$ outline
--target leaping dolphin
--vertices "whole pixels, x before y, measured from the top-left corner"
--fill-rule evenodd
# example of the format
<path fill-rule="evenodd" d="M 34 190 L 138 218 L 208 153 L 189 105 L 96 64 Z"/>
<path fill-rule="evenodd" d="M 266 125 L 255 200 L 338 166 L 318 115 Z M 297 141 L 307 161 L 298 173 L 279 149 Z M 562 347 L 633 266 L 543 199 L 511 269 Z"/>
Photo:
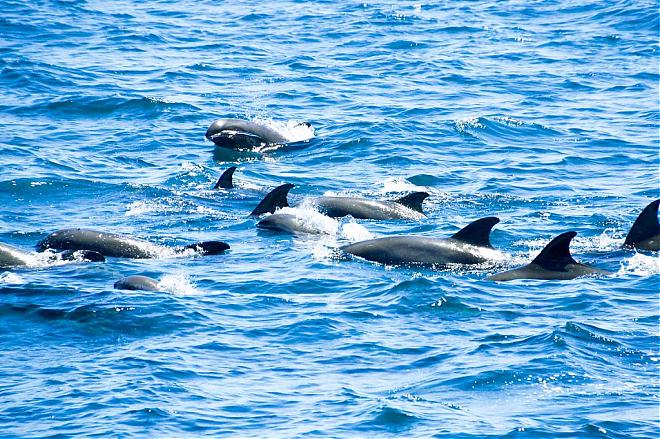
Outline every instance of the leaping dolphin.
<path fill-rule="evenodd" d="M 422 208 L 422 203 L 430 195 L 425 192 L 414 192 L 393 201 L 383 201 L 352 197 L 320 197 L 312 199 L 311 203 L 319 208 L 321 212 L 330 217 L 341 217 L 350 215 L 358 219 L 374 219 L 378 220 L 397 219 L 420 219 L 425 218 Z M 273 213 L 278 209 L 289 206 L 287 197 L 288 193 L 295 185 L 286 183 L 270 191 L 250 215 L 260 215 L 268 212 Z"/>
<path fill-rule="evenodd" d="M 633 248 L 651 251 L 660 251 L 660 224 L 658 220 L 658 210 L 660 203 L 660 199 L 657 199 L 645 207 L 639 215 L 630 230 L 624 242 L 624 247 Z"/>
<path fill-rule="evenodd" d="M 612 274 L 607 271 L 591 267 L 587 265 L 576 262 L 571 256 L 569 247 L 571 240 L 578 234 L 573 231 L 569 231 L 555 237 L 539 254 L 531 263 L 525 266 L 488 277 L 487 280 L 498 281 L 506 281 L 520 279 L 561 280 L 567 280 L 590 275 L 599 275 Z"/>
<path fill-rule="evenodd" d="M 234 149 L 252 149 L 264 146 L 286 144 L 289 140 L 270 127 L 265 125 L 250 121 L 235 119 L 217 119 L 208 128 L 205 137 L 212 141 L 218 146 Z"/>
<path fill-rule="evenodd" d="M 76 228 L 77 229 L 63 229 L 50 234 L 37 244 L 37 251 L 43 251 L 50 248 L 58 250 L 90 250 L 109 257 L 134 258 L 142 259 L 159 257 L 164 252 L 182 253 L 187 250 L 193 250 L 205 255 L 211 255 L 220 254 L 231 247 L 222 241 L 209 241 L 172 248 L 159 246 L 148 242 L 112 233 L 101 232 L 93 230 Z"/>
<path fill-rule="evenodd" d="M 453 264 L 463 264 L 474 265 L 488 262 L 503 256 L 491 246 L 489 235 L 493 227 L 500 220 L 495 217 L 487 217 L 472 222 L 449 238 L 435 238 L 420 236 L 399 236 L 378 238 L 359 242 L 341 247 L 344 252 L 375 262 L 391 265 L 417 265 L 432 266 L 440 268 Z"/>

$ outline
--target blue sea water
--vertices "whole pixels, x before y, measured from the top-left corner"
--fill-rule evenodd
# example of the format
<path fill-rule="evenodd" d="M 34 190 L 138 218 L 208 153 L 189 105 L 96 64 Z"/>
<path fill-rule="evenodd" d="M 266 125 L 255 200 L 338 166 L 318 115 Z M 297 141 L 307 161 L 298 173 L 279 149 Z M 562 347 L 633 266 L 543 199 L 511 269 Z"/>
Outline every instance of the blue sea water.
<path fill-rule="evenodd" d="M 658 166 L 658 4 L 654 1 L 586 1 L 310 2 L 277 0 L 269 2 L 0 0 L 0 241 L 28 251 L 46 234 L 65 227 L 85 227 L 126 234 L 169 246 L 219 238 L 231 244 L 231 252 L 218 256 L 55 264 L 0 271 L 0 435 L 4 437 L 196 437 L 200 435 L 254 437 L 658 437 L 660 429 L 659 264 L 657 255 L 619 249 L 638 212 L 659 195 Z M 337 256 L 336 247 L 365 237 L 410 234 L 445 237 L 476 218 L 493 215 L 500 217 L 491 240 L 508 255 L 503 267 L 486 271 L 393 268 Z M 248 214 L 272 186 L 293 182 L 292 201 L 329 193 L 391 199 L 416 189 L 430 192 L 423 221 L 343 221 L 319 224 L 324 235 L 292 236 L 259 231 Z M 203 138 L 206 128 L 217 117 L 255 118 L 280 127 L 290 121 L 311 121 L 315 137 L 265 155 L 219 150 Z M 526 263 L 554 236 L 570 229 L 580 233 L 571 245 L 575 259 L 614 272 L 612 276 L 561 281 L 487 282 L 487 274 Z M 164 292 L 114 291 L 113 282 L 129 274 L 146 274 L 161 280 Z M 233 191 L 210 190 L 219 174 L 230 165 L 238 165 Z"/>

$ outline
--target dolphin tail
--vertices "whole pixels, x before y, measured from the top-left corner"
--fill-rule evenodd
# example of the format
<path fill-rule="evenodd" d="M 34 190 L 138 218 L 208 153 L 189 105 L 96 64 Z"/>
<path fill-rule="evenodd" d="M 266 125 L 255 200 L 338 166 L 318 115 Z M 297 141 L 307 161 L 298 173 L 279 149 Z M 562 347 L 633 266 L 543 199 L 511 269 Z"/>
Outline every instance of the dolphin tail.
<path fill-rule="evenodd" d="M 232 166 L 225 171 L 223 173 L 218 180 L 213 189 L 217 189 L 221 188 L 228 189 L 234 188 L 233 181 L 232 177 L 233 177 L 234 172 L 237 168 L 236 166 Z"/>
<path fill-rule="evenodd" d="M 492 229 L 500 220 L 496 217 L 485 217 L 470 223 L 451 237 L 453 239 L 462 241 L 472 245 L 483 247 L 493 248 L 490 242 L 490 234 Z"/>
<path fill-rule="evenodd" d="M 260 215 L 266 213 L 274 213 L 276 209 L 289 206 L 287 199 L 288 192 L 295 186 L 292 184 L 288 183 L 277 187 L 267 194 L 254 210 L 249 214 L 252 216 Z"/>
<path fill-rule="evenodd" d="M 204 255 L 215 255 L 225 253 L 223 252 L 231 247 L 227 243 L 219 241 L 205 241 L 180 247 L 176 250 L 179 252 L 187 250 L 193 250 L 200 253 Z"/>
<path fill-rule="evenodd" d="M 430 195 L 426 192 L 414 192 L 395 200 L 395 202 L 418 212 L 423 213 L 422 206 L 423 201 Z"/>
<path fill-rule="evenodd" d="M 626 247 L 633 247 L 638 243 L 647 239 L 660 233 L 660 224 L 658 220 L 658 210 L 660 203 L 660 199 L 657 199 L 645 207 L 639 215 L 630 230 L 625 240 L 624 245 Z"/>
<path fill-rule="evenodd" d="M 556 271 L 563 271 L 567 264 L 578 264 L 571 256 L 569 247 L 571 241 L 578 233 L 574 231 L 570 231 L 559 235 L 547 244 L 539 254 L 531 263 L 538 265 L 546 269 Z"/>

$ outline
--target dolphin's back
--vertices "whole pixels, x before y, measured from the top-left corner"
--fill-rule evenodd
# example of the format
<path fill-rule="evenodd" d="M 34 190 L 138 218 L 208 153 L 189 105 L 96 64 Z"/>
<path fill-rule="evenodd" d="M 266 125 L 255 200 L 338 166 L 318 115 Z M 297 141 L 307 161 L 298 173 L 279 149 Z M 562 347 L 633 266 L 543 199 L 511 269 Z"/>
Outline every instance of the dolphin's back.
<path fill-rule="evenodd" d="M 100 253 L 105 256 L 115 257 L 136 258 L 147 258 L 154 257 L 154 253 L 149 248 L 150 244 L 120 235 L 79 228 L 77 229 L 66 229 L 60 230 L 49 235 L 40 242 L 37 247 L 40 252 L 50 248 L 57 250 L 88 250 Z"/>
<path fill-rule="evenodd" d="M 325 214 L 331 217 L 342 217 L 350 215 L 358 219 L 373 219 L 377 220 L 398 219 L 419 219 L 424 218 L 424 214 L 396 202 L 372 200 L 354 197 L 333 197 L 327 196 L 314 199 L 314 204 Z"/>
<path fill-rule="evenodd" d="M 363 241 L 346 246 L 341 249 L 346 252 L 365 259 L 389 265 L 424 265 L 443 266 L 451 264 L 479 264 L 488 261 L 487 257 L 482 254 L 477 247 L 452 239 L 442 239 L 417 236 L 393 236 Z"/>
<path fill-rule="evenodd" d="M 156 291 L 160 290 L 159 285 L 157 280 L 148 277 L 140 275 L 131 275 L 123 278 L 114 283 L 114 289 L 133 290 Z"/>
<path fill-rule="evenodd" d="M 26 259 L 27 255 L 26 253 L 20 250 L 5 244 L 0 243 L 0 268 L 4 268 L 27 265 Z"/>

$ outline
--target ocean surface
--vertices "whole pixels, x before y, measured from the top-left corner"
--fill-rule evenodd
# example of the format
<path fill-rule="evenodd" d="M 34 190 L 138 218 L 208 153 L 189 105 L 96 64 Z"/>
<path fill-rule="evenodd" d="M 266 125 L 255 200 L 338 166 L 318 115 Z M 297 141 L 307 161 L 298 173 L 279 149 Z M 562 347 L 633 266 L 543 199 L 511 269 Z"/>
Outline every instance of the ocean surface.
<path fill-rule="evenodd" d="M 30 266 L 0 272 L 0 437 L 484 437 L 549 438 L 564 437 L 657 438 L 660 430 L 659 255 L 619 249 L 640 209 L 659 196 L 658 9 L 657 1 L 457 1 L 437 2 L 172 1 L 0 1 L 0 242 L 31 252 L 39 239 L 60 228 L 83 227 L 124 234 L 168 246 L 220 239 L 232 245 L 226 255 L 173 257 L 139 260 L 108 258 L 106 263 L 48 263 L 36 253 Z M 339 255 L 338 247 L 364 238 L 405 234 L 445 237 L 482 216 L 499 216 L 491 242 L 508 256 L 498 267 L 482 270 L 389 267 Z M 325 220 L 306 207 L 301 214 L 323 234 L 291 236 L 258 230 L 248 214 L 271 188 L 292 182 L 291 203 L 328 193 L 391 200 L 416 189 L 430 192 L 422 221 Z M 487 275 L 528 263 L 551 238 L 570 229 L 579 232 L 571 247 L 575 259 L 615 273 L 609 276 L 562 281 L 488 282 Z M 224 116 L 269 123 L 297 142 L 265 154 L 218 149 L 203 136 L 211 121 Z M 158 278 L 163 293 L 113 290 L 115 280 L 136 273 Z M 221 171 L 236 164 L 233 191 L 211 190 Z M 312 123 L 313 132 L 293 129 L 300 120 Z"/>

